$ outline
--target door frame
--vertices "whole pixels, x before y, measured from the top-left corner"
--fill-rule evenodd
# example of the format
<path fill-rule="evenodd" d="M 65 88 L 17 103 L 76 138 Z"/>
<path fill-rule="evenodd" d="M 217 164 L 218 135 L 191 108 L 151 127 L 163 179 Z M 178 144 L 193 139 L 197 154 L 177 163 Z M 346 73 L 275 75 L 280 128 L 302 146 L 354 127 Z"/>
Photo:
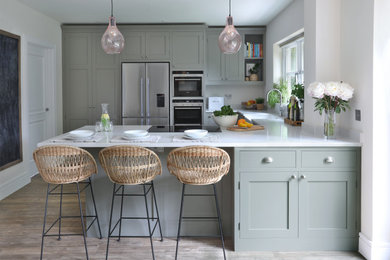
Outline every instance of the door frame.
<path fill-rule="evenodd" d="M 45 77 L 44 81 L 46 86 L 45 85 L 45 89 L 49 92 L 45 94 L 46 102 L 46 106 L 50 109 L 46 118 L 47 122 L 48 129 L 46 129 L 48 137 L 55 136 L 56 132 L 56 127 L 58 123 L 56 102 L 57 92 L 57 75 L 56 52 L 56 45 L 40 40 L 30 37 L 26 37 L 26 64 L 28 64 L 29 55 L 31 47 L 37 47 L 45 49 L 44 51 L 45 67 Z M 27 122 L 27 129 L 28 133 L 27 144 L 28 148 L 27 151 L 30 151 L 31 146 L 30 141 L 30 122 L 29 99 L 30 95 L 33 95 L 33 93 L 29 93 L 29 86 L 28 73 L 26 73 L 26 88 L 27 96 L 26 100 Z M 38 173 L 35 169 L 31 169 L 30 165 L 30 161 L 28 161 L 28 171 L 31 178 Z"/>

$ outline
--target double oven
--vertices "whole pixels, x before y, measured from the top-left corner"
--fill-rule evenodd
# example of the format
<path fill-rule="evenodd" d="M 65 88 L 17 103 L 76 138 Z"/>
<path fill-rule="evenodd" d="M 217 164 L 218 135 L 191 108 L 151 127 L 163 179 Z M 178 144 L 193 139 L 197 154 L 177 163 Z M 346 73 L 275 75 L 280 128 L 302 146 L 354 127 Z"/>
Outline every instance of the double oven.
<path fill-rule="evenodd" d="M 173 71 L 172 83 L 172 87 L 171 91 L 172 95 L 171 102 L 171 125 L 181 128 L 200 128 L 203 124 L 203 113 L 204 107 L 203 96 L 204 92 L 203 71 Z"/>

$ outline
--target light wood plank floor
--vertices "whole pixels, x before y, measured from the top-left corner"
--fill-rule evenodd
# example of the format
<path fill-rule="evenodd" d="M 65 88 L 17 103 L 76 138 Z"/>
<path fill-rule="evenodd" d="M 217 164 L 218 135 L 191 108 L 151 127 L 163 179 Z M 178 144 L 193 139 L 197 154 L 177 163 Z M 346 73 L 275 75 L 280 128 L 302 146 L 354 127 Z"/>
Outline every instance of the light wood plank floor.
<path fill-rule="evenodd" d="M 43 216 L 46 189 L 46 185 L 39 176 L 35 176 L 30 184 L 0 202 L 0 260 L 39 259 Z M 364 259 L 358 253 L 352 252 L 233 252 L 231 240 L 227 240 L 227 258 L 241 260 L 340 260 L 359 260 Z M 191 260 L 210 259 L 223 259 L 219 239 L 183 239 L 180 244 L 179 259 Z M 60 242 L 51 237 L 45 240 L 44 259 L 85 259 L 85 256 L 82 237 L 64 237 Z M 136 260 L 151 259 L 149 238 L 135 239 L 123 239 L 119 242 L 111 239 L 110 246 L 110 259 L 132 259 Z M 175 247 L 176 243 L 175 239 L 165 238 L 163 242 L 159 242 L 157 238 L 154 243 L 156 259 L 166 260 L 174 259 Z M 87 238 L 90 259 L 105 259 L 106 239 Z M 64 200 L 64 213 L 77 215 L 78 211 L 76 196 Z M 79 232 L 80 220 L 72 220 L 63 224 L 64 232 Z M 53 220 L 58 213 L 58 201 L 52 201 L 48 206 L 55 210 L 49 211 L 49 220 Z"/>

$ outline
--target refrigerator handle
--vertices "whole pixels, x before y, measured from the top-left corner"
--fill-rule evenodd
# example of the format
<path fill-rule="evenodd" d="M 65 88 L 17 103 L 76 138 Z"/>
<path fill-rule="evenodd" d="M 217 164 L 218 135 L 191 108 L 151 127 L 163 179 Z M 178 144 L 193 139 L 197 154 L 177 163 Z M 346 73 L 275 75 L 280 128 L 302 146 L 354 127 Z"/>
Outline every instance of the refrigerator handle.
<path fill-rule="evenodd" d="M 150 82 L 149 78 L 146 78 L 146 117 L 150 117 Z"/>
<path fill-rule="evenodd" d="M 144 92 L 145 94 L 144 89 L 144 78 L 141 78 L 140 84 L 140 88 L 141 98 L 140 96 L 141 102 L 140 101 L 141 109 L 141 117 L 144 117 L 144 101 L 145 99 Z"/>

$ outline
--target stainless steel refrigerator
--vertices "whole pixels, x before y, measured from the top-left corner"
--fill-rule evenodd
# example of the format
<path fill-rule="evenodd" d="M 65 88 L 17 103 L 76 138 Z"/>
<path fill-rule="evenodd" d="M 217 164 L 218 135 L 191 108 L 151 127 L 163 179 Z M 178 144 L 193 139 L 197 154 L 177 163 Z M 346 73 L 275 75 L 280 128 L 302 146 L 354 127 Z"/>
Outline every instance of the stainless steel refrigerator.
<path fill-rule="evenodd" d="M 122 125 L 169 125 L 169 63 L 122 63 Z"/>

